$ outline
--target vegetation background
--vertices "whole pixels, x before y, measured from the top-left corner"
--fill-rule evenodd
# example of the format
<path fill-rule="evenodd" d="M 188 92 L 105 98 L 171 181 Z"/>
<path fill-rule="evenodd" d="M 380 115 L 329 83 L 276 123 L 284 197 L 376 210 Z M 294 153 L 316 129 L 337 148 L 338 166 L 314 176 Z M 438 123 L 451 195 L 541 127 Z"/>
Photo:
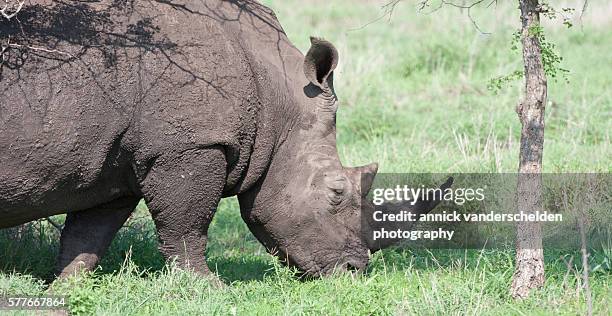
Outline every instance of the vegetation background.
<path fill-rule="evenodd" d="M 516 1 L 499 1 L 490 8 L 472 8 L 471 15 L 485 35 L 476 28 L 465 11 L 448 6 L 429 14 L 431 7 L 419 12 L 417 1 L 403 1 L 394 8 L 391 17 L 385 16 L 384 1 L 328 0 L 266 0 L 262 2 L 274 9 L 290 40 L 305 53 L 310 35 L 322 36 L 334 43 L 340 51 L 340 64 L 334 80 L 340 103 L 338 114 L 338 150 L 344 164 L 349 166 L 378 161 L 382 172 L 516 172 L 520 126 L 515 110 L 522 86 L 521 79 L 495 93 L 486 88 L 490 79 L 523 69 L 520 52 L 511 50 L 511 40 L 520 23 Z M 298 281 L 289 269 L 282 267 L 261 247 L 241 221 L 236 199 L 230 198 L 222 201 L 210 231 L 209 264 L 229 286 L 222 288 L 165 264 L 157 249 L 155 231 L 143 202 L 127 226 L 121 230 L 97 272 L 53 286 L 53 293 L 68 295 L 73 314 L 145 315 L 248 314 L 342 314 L 353 315 L 394 314 L 482 314 L 486 315 L 583 314 L 586 308 L 581 287 L 579 254 L 546 251 L 546 287 L 525 301 L 512 301 L 508 290 L 513 270 L 514 250 L 442 250 L 418 251 L 391 249 L 376 253 L 365 275 L 345 274 L 313 281 Z M 574 26 L 568 29 L 559 20 L 543 22 L 548 39 L 564 57 L 561 66 L 570 70 L 569 82 L 550 80 L 543 167 L 545 172 L 610 172 L 612 157 L 610 142 L 612 99 L 612 1 L 590 0 L 583 18 L 579 19 L 583 1 L 554 1 L 553 6 L 576 8 Z M 47 292 L 58 248 L 58 231 L 46 222 L 30 225 L 19 242 L 0 232 L 0 293 L 41 295 Z M 593 245 L 590 265 L 595 314 L 609 315 L 612 298 L 612 238 L 607 245 Z"/>

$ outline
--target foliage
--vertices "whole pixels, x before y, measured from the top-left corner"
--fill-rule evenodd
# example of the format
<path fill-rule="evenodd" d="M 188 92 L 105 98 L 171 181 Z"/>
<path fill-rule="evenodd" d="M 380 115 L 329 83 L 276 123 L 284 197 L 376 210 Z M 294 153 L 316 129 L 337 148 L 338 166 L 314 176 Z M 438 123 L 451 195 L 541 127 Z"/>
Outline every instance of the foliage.
<path fill-rule="evenodd" d="M 0 0 L 0 20 L 5 19 L 9 20 L 17 16 L 17 15 L 21 10 L 25 4 L 25 0 Z"/>
<path fill-rule="evenodd" d="M 542 61 L 546 77 L 551 78 L 556 81 L 559 74 L 563 78 L 566 83 L 569 83 L 569 70 L 561 67 L 560 65 L 564 58 L 556 51 L 556 45 L 546 39 L 543 26 L 539 25 L 530 27 L 527 35 L 536 38 L 540 44 L 542 57 Z M 516 70 L 508 74 L 490 79 L 487 85 L 488 89 L 497 93 L 506 85 L 524 77 L 524 70 Z M 541 10 L 543 16 L 551 20 L 556 19 L 560 14 L 547 3 L 541 3 Z M 520 52 L 521 32 L 519 30 L 513 33 L 511 44 L 511 50 L 515 52 Z M 576 10 L 572 8 L 562 8 L 563 25 L 569 28 L 573 26 L 572 20 L 567 16 Z"/>

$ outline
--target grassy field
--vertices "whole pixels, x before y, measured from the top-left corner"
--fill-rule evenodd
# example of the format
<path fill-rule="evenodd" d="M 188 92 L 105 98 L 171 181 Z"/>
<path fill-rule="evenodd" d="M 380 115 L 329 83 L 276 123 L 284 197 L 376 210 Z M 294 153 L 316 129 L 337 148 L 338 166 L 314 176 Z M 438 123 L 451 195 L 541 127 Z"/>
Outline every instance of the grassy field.
<path fill-rule="evenodd" d="M 512 35 L 519 23 L 516 1 L 500 1 L 497 8 L 473 9 L 472 16 L 486 35 L 477 30 L 465 12 L 448 6 L 430 14 L 418 13 L 414 0 L 396 5 L 391 18 L 382 18 L 384 1 L 319 1 L 269 0 L 263 2 L 273 8 L 291 40 L 303 51 L 308 50 L 308 35 L 323 36 L 338 47 L 341 61 L 334 80 L 341 104 L 338 114 L 338 150 L 345 166 L 379 161 L 381 172 L 511 172 L 516 171 L 520 125 L 514 109 L 520 98 L 521 82 L 513 83 L 495 94 L 487 89 L 489 79 L 521 69 L 520 55 L 510 49 Z M 566 262 L 573 254 L 546 251 L 546 287 L 525 301 L 515 302 L 507 295 L 513 269 L 513 251 L 445 250 L 419 251 L 392 249 L 376 253 L 365 275 L 345 274 L 313 281 L 298 281 L 289 269 L 280 266 L 257 242 L 241 220 L 235 198 L 223 200 L 210 231 L 209 264 L 228 285 L 222 288 L 165 264 L 157 250 L 155 233 L 144 203 L 119 234 L 97 272 L 53 286 L 53 293 L 69 295 L 72 313 L 125 315 L 276 314 L 341 314 L 354 315 L 391 314 L 577 315 L 585 313 L 586 306 L 579 276 L 583 266 L 575 263 L 569 271 Z M 558 21 L 545 22 L 547 36 L 564 58 L 561 66 L 570 70 L 569 82 L 550 80 L 546 115 L 545 172 L 610 172 L 612 161 L 610 138 L 612 102 L 612 3 L 590 0 L 587 14 L 569 30 Z M 58 233 L 52 226 L 31 227 L 20 242 L 11 241 L 0 231 L 0 293 L 39 295 L 47 292 L 58 245 Z M 609 315 L 612 295 L 611 255 L 609 251 L 596 251 L 590 260 L 595 315 Z M 567 2 L 567 6 L 581 8 L 581 1 Z"/>

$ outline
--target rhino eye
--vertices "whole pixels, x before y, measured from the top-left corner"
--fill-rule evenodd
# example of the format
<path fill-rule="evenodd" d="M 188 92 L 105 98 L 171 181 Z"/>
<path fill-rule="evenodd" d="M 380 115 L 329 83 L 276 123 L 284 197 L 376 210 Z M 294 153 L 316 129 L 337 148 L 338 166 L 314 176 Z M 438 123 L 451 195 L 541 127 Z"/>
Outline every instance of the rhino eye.
<path fill-rule="evenodd" d="M 331 191 L 333 192 L 328 193 L 327 198 L 328 196 L 329 202 L 333 205 L 339 205 L 342 201 L 343 197 L 341 193 L 340 194 L 335 192 L 336 191 Z"/>
<path fill-rule="evenodd" d="M 331 203 L 335 205 L 340 204 L 341 200 L 342 202 L 344 190 L 340 188 L 341 189 L 331 189 L 329 193 L 327 194 L 329 199 Z"/>
<path fill-rule="evenodd" d="M 341 177 L 338 177 L 327 182 L 327 186 L 329 190 L 327 196 L 329 200 L 332 205 L 337 205 L 341 203 L 344 198 L 346 179 Z"/>

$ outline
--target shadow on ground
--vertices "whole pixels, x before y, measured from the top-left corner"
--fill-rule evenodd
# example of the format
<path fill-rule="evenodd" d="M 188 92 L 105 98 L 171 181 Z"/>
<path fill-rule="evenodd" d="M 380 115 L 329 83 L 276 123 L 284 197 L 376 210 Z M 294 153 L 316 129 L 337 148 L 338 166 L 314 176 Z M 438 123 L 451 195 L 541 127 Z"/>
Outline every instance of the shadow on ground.
<path fill-rule="evenodd" d="M 59 230 L 43 221 L 22 226 L 19 230 L 15 228 L 0 230 L 0 273 L 7 274 L 13 273 L 30 275 L 35 278 L 49 282 L 54 279 L 56 259 L 59 251 Z M 122 229 L 115 238 L 109 250 L 103 258 L 96 273 L 101 274 L 114 274 L 121 270 L 128 258 L 137 271 L 141 271 L 145 277 L 154 273 L 162 271 L 167 264 L 157 248 L 157 237 L 152 223 L 148 220 L 140 221 L 132 221 L 130 225 Z M 209 267 L 227 283 L 238 281 L 262 280 L 267 272 L 273 268 L 272 260 L 265 254 L 257 254 L 247 251 L 236 253 L 235 249 L 223 249 L 217 245 L 212 245 L 212 252 L 209 248 L 208 261 Z M 223 221 L 223 217 L 218 220 Z"/>

